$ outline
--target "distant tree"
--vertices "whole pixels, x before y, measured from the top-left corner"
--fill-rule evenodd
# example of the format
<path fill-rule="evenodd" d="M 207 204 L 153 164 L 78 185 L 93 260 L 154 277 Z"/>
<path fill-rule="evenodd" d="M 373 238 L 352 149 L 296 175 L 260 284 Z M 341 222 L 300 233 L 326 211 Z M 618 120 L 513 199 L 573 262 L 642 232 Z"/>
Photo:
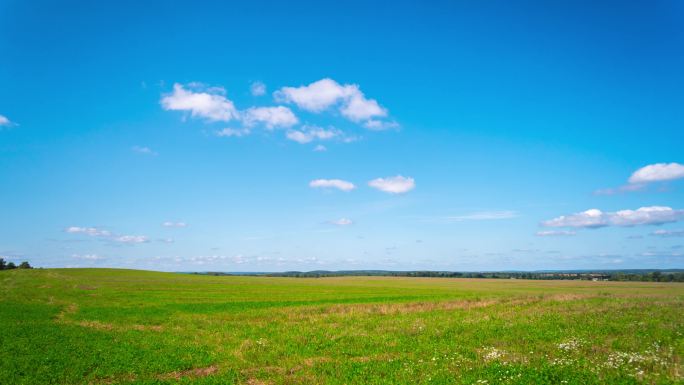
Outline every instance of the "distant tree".
<path fill-rule="evenodd" d="M 6 269 L 6 261 L 2 258 L 0 258 L 0 270 L 2 270 Z"/>
<path fill-rule="evenodd" d="M 32 269 L 31 265 L 27 261 L 22 261 L 18 267 L 20 269 Z"/>
<path fill-rule="evenodd" d="M 12 262 L 11 262 L 7 263 L 7 264 L 5 269 L 9 270 L 14 269 L 16 269 L 16 265 Z"/>

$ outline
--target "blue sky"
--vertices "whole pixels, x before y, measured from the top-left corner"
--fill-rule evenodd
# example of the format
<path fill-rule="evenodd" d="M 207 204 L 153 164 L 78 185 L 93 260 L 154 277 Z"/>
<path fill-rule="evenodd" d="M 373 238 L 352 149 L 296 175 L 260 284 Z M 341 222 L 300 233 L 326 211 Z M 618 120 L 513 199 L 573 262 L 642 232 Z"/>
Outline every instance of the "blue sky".
<path fill-rule="evenodd" d="M 466 270 L 684 267 L 684 5 L 678 1 L 588 2 L 471 1 L 411 2 L 154 2 L 0 1 L 0 257 L 47 267 L 124 267 L 176 271 L 272 271 L 325 269 Z"/>

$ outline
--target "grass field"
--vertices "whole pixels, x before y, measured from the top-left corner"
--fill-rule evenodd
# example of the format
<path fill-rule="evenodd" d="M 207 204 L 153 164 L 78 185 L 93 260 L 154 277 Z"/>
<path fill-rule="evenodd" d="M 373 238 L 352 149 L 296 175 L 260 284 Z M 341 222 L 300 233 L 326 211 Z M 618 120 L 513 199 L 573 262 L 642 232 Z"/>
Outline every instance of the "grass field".
<path fill-rule="evenodd" d="M 681 360 L 684 352 L 684 284 L 565 281 L 483 280 L 419 278 L 362 277 L 309 279 L 252 277 L 218 277 L 107 269 L 47 269 L 0 271 L 0 384 L 155 384 L 176 383 L 199 384 L 282 384 L 297 383 L 360 384 L 441 383 L 470 384 L 628 384 L 637 383 L 660 384 L 684 383 Z"/>

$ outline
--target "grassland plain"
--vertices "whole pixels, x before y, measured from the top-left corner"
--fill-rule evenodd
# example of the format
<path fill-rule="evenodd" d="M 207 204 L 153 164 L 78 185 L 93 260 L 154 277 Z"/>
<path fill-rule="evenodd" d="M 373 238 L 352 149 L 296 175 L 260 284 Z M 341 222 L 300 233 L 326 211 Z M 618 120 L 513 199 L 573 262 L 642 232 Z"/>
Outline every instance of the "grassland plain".
<path fill-rule="evenodd" d="M 681 360 L 684 349 L 684 285 L 675 283 L 439 279 L 431 278 L 353 277 L 309 279 L 254 277 L 217 277 L 113 269 L 49 269 L 0 271 L 0 384 L 288 384 L 292 383 L 361 384 L 429 383 L 434 384 L 663 384 L 684 383 Z"/>

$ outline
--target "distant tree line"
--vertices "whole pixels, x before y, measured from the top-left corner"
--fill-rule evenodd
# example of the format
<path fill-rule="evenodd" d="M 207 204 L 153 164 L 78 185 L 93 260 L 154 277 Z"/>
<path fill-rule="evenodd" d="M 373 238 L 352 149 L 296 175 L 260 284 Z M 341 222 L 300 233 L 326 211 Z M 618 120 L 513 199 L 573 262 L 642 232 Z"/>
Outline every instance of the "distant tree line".
<path fill-rule="evenodd" d="M 16 265 L 12 262 L 7 262 L 2 258 L 0 258 L 0 270 L 4 270 L 21 269 L 32 269 L 32 266 L 27 261 L 21 262 L 18 266 Z"/>
<path fill-rule="evenodd" d="M 460 272 L 438 271 L 387 271 L 369 270 L 347 271 L 321 271 L 301 272 L 295 271 L 279 273 L 249 274 L 252 275 L 264 275 L 278 277 L 292 277 L 311 278 L 345 276 L 381 276 L 414 277 L 459 278 L 517 279 L 540 280 L 581 280 L 604 281 L 630 281 L 653 282 L 684 282 L 684 271 L 679 269 L 671 271 L 637 270 L 628 271 L 570 272 L 563 271 L 551 272 Z M 220 273 L 207 273 L 214 275 L 224 275 Z"/>

